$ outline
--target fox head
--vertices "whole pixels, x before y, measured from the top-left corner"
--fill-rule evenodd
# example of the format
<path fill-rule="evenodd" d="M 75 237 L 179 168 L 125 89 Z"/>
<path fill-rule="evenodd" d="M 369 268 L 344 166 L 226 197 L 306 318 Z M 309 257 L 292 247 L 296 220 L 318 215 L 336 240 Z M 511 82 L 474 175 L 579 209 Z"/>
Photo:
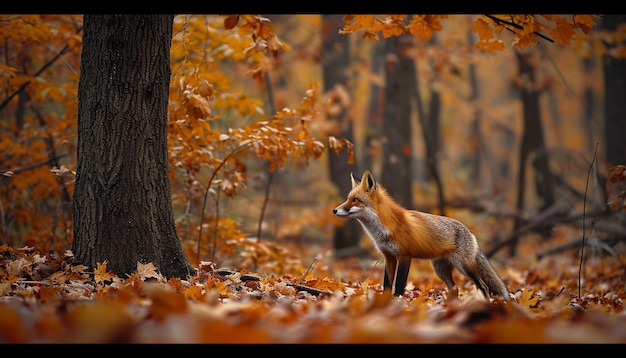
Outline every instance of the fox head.
<path fill-rule="evenodd" d="M 372 175 L 369 171 L 365 171 L 363 174 L 361 179 L 359 179 L 351 172 L 351 178 L 352 188 L 347 197 L 346 201 L 341 204 L 332 211 L 338 217 L 359 219 L 367 217 L 376 204 L 374 200 L 378 186 Z"/>

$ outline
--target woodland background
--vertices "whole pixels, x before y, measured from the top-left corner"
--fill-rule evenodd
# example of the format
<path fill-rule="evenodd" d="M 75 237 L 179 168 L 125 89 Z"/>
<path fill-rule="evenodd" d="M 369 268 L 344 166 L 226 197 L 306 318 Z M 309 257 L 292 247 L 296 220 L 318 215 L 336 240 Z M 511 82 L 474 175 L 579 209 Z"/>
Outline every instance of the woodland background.
<path fill-rule="evenodd" d="M 441 20 L 444 28 L 426 41 L 416 37 L 382 36 L 375 40 L 358 31 L 343 35 L 350 45 L 347 53 L 329 51 L 323 45 L 345 25 L 324 20 L 322 15 L 267 15 L 277 36 L 266 43 L 272 56 L 256 54 L 243 16 L 232 30 L 232 17 L 211 15 L 177 15 L 171 50 L 172 83 L 170 96 L 169 155 L 173 205 L 178 233 L 188 259 L 199 272 L 189 280 L 165 279 L 148 264 L 139 264 L 137 273 L 122 278 L 107 271 L 106 262 L 93 271 L 72 262 L 71 244 L 73 237 L 71 202 L 76 164 L 77 90 L 80 66 L 82 15 L 0 15 L 1 58 L 0 65 L 0 238 L 0 342 L 626 342 L 624 246 L 624 155 L 608 158 L 604 117 L 605 84 L 601 63 L 608 50 L 621 59 L 626 26 L 610 32 L 595 26 L 587 36 L 576 34 L 568 45 L 539 39 L 537 45 L 499 50 L 475 48 L 474 15 L 453 15 Z M 333 180 L 330 168 L 338 160 L 357 174 L 370 168 L 384 186 L 393 186 L 391 176 L 410 176 L 409 207 L 459 218 L 474 232 L 516 298 L 515 303 L 485 302 L 465 278 L 454 276 L 461 285 L 460 298 L 448 296 L 427 262 L 413 262 L 407 296 L 397 299 L 381 294 L 382 261 L 360 229 L 332 216 L 332 209 L 344 200 L 350 176 Z M 383 137 L 385 69 L 389 61 L 401 61 L 381 51 L 393 40 L 404 58 L 413 58 L 421 105 L 409 110 L 411 144 L 403 148 L 406 159 L 383 154 L 391 139 Z M 526 74 L 519 72 L 519 55 L 531 66 L 539 101 L 545 153 L 532 152 L 527 164 L 520 208 L 520 153 L 523 139 L 524 111 L 521 95 Z M 550 207 L 534 184 L 543 173 L 529 163 L 547 153 L 550 172 L 559 179 Z M 272 153 L 250 153 L 228 143 L 233 128 L 259 128 L 256 145 Z M 304 151 L 280 152 L 272 132 L 297 127 L 294 140 L 307 140 Z M 408 174 L 386 170 L 386 163 L 407 159 L 411 162 Z M 324 71 L 324 66 L 338 59 L 332 56 L 347 56 L 342 72 Z M 286 127 L 258 125 L 274 112 Z M 503 30 L 499 37 L 506 45 L 515 42 L 515 36 Z M 329 88 L 326 84 L 340 78 L 345 80 Z M 427 131 L 423 119 L 434 116 Z M 581 240 L 588 240 L 582 259 Z"/>

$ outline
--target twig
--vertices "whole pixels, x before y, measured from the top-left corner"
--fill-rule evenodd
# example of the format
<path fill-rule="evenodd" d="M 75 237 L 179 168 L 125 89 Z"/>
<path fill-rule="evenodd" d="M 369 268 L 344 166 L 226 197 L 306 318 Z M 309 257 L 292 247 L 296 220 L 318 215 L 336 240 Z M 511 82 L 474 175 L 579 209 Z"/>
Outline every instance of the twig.
<path fill-rule="evenodd" d="M 492 256 L 503 247 L 507 246 L 510 242 L 514 241 L 517 237 L 526 232 L 539 227 L 544 223 L 556 217 L 563 215 L 571 208 L 571 202 L 567 199 L 562 199 L 540 213 L 528 223 L 511 234 L 509 237 L 493 246 L 489 251 L 485 252 L 485 254 L 488 258 Z"/>
<path fill-rule="evenodd" d="M 70 45 L 65 45 L 62 49 L 45 64 L 35 73 L 31 76 L 34 78 L 38 77 L 42 73 L 60 58 L 64 54 L 70 49 Z M 4 108 L 10 101 L 14 97 L 26 88 L 31 82 L 31 80 L 27 80 L 4 100 L 0 105 L 0 110 Z M 77 29 L 77 33 L 80 33 L 82 30 L 82 26 Z"/>
<path fill-rule="evenodd" d="M 309 273 L 311 271 L 314 264 L 317 260 L 317 258 L 313 258 L 313 260 L 306 271 L 304 273 L 301 277 L 299 281 L 299 283 L 302 283 L 304 279 Z"/>
<path fill-rule="evenodd" d="M 217 174 L 230 158 L 232 156 L 241 149 L 246 146 L 238 146 L 225 157 L 220 163 L 217 168 L 215 168 L 207 184 L 206 191 L 205 189 L 200 219 L 198 238 L 198 250 L 197 257 L 199 263 L 200 251 L 201 236 L 203 228 L 204 216 L 209 193 L 211 186 L 211 184 L 217 175 Z"/>
<path fill-rule="evenodd" d="M 295 288 L 299 291 L 305 291 L 309 293 L 317 296 L 324 295 L 332 295 L 332 292 L 324 290 L 320 290 L 315 288 L 298 284 L 293 284 L 287 281 L 287 285 Z M 246 274 L 242 274 L 240 278 L 242 282 L 251 281 L 260 281 L 260 277 Z M 214 270 L 213 272 L 222 276 L 227 276 L 232 275 L 237 273 L 223 268 L 218 270 Z"/>
<path fill-rule="evenodd" d="M 578 282 L 578 297 L 581 298 L 581 275 L 583 259 L 584 255 L 585 237 L 585 222 L 586 202 L 587 190 L 589 178 L 592 169 L 596 160 L 598 143 L 596 141 L 596 146 L 593 159 L 589 168 L 587 177 L 586 181 L 585 192 L 583 203 L 583 216 L 582 229 L 581 252 L 580 261 L 579 265 Z"/>
<path fill-rule="evenodd" d="M 576 238 L 564 244 L 542 251 L 537 254 L 537 261 L 547 256 L 559 253 L 569 249 L 575 248 L 582 243 L 582 238 Z M 611 246 L 618 241 L 622 241 L 626 242 L 626 236 L 614 236 L 602 239 L 598 239 L 597 243 L 585 243 L 586 246 L 598 246 L 609 253 L 613 254 L 612 250 L 607 247 Z"/>
<path fill-rule="evenodd" d="M 68 155 L 66 154 L 60 154 L 43 161 L 37 163 L 22 167 L 13 169 L 1 170 L 0 172 L 0 176 L 3 176 L 9 173 L 15 174 L 24 171 L 31 170 L 50 163 L 66 156 Z M 9 176 L 11 175 L 6 175 Z"/>
<path fill-rule="evenodd" d="M 508 21 L 498 18 L 492 15 L 485 14 L 485 16 L 497 23 L 500 24 L 504 24 L 521 30 L 524 28 L 521 25 Z M 539 37 L 540 37 L 552 43 L 556 42 L 552 39 L 536 31 L 531 32 Z M 517 33 L 511 29 L 507 27 L 504 27 L 508 30 L 514 33 Z"/>
<path fill-rule="evenodd" d="M 268 172 L 268 179 L 266 184 L 264 198 L 259 219 L 257 231 L 257 240 L 259 243 L 261 239 L 262 229 L 262 224 L 269 199 L 270 191 L 274 172 Z M 264 78 L 266 86 L 268 93 L 268 101 L 270 108 L 270 113 L 276 113 L 276 109 L 272 86 L 271 85 L 271 81 L 269 76 L 269 72 L 265 71 L 264 74 Z M 256 259 L 254 262 L 256 268 Z"/>
<path fill-rule="evenodd" d="M 562 286 L 560 290 L 557 292 L 556 296 L 558 297 L 562 292 L 565 288 L 565 286 Z"/>

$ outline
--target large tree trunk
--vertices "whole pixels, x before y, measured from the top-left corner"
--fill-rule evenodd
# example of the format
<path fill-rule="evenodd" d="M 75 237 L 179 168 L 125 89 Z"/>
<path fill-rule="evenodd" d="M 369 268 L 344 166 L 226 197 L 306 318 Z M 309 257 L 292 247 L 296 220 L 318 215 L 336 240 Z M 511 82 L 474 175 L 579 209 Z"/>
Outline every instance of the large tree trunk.
<path fill-rule="evenodd" d="M 84 15 L 83 45 L 78 95 L 78 136 L 77 169 L 73 201 L 74 235 L 72 250 L 78 262 L 93 268 L 99 263 L 107 261 L 107 269 L 120 276 L 135 272 L 138 264 L 152 262 L 165 277 L 187 277 L 193 269 L 185 256 L 175 228 L 172 208 L 167 157 L 167 117 L 170 75 L 170 49 L 174 15 Z"/>

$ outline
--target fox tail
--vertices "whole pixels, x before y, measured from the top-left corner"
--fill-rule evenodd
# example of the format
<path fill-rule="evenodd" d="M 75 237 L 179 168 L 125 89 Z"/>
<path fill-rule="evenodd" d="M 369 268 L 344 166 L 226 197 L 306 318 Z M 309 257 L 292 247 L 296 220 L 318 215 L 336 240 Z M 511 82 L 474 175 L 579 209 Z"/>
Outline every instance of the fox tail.
<path fill-rule="evenodd" d="M 478 251 L 477 260 L 478 272 L 481 278 L 487 286 L 489 292 L 495 295 L 501 296 L 505 300 L 509 300 L 510 294 L 506 286 L 501 278 L 495 269 L 482 251 Z"/>

